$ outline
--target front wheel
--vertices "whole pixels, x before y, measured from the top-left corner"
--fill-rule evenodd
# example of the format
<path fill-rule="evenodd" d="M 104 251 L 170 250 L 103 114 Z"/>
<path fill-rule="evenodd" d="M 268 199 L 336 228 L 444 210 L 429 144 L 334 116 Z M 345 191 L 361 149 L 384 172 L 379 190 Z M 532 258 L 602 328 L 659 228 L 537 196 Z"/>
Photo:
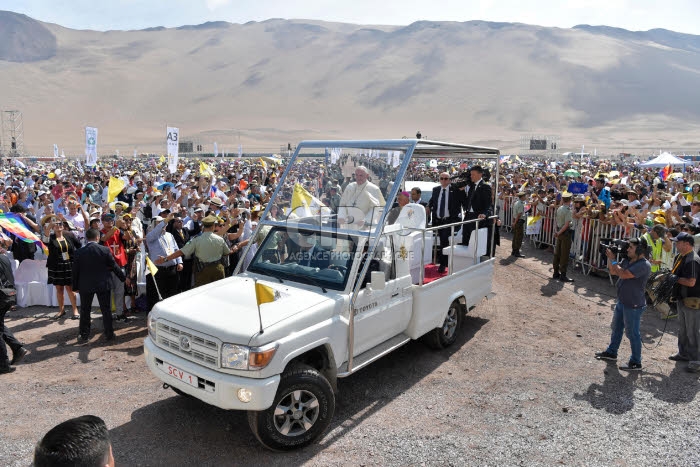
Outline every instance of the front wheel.
<path fill-rule="evenodd" d="M 426 334 L 423 341 L 430 347 L 437 350 L 445 348 L 453 344 L 457 340 L 458 334 L 463 318 L 463 308 L 459 301 L 453 301 L 448 310 L 444 321 L 441 327 L 436 328 Z"/>
<path fill-rule="evenodd" d="M 271 450 L 286 451 L 303 447 L 311 443 L 321 436 L 329 425 L 335 409 L 335 398 L 332 387 L 326 378 L 314 368 L 306 365 L 299 365 L 282 375 L 273 405 L 267 410 L 258 412 L 252 411 L 248 412 L 248 419 L 251 430 L 262 444 Z"/>

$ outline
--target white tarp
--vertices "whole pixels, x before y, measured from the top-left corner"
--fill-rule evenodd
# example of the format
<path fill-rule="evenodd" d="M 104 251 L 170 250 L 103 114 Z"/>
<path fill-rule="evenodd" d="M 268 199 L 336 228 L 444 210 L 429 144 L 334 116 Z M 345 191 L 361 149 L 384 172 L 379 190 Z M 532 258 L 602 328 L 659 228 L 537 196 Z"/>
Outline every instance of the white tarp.
<path fill-rule="evenodd" d="M 675 166 L 692 164 L 692 162 L 677 157 L 667 152 L 664 152 L 655 158 L 648 161 L 644 163 L 640 164 L 640 167 L 664 167 L 670 165 Z"/>

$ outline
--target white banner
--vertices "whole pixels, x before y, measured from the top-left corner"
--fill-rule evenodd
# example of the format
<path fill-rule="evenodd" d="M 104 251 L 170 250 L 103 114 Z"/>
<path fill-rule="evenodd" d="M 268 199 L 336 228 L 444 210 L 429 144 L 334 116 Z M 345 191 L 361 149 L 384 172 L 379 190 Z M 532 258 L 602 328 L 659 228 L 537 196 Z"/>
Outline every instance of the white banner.
<path fill-rule="evenodd" d="M 59 157 L 58 146 L 59 145 L 55 144 L 53 146 L 54 158 L 58 158 Z"/>
<path fill-rule="evenodd" d="M 241 158 L 243 153 L 242 146 L 243 145 L 239 144 L 238 151 L 238 157 Z"/>
<path fill-rule="evenodd" d="M 137 158 L 137 149 L 134 149 L 133 152 L 133 157 L 136 158 Z"/>
<path fill-rule="evenodd" d="M 167 160 L 168 168 L 170 173 L 175 173 L 178 167 L 179 133 L 179 129 L 172 127 L 167 127 L 167 134 L 166 138 L 167 148 Z"/>
<path fill-rule="evenodd" d="M 216 142 L 214 142 L 214 157 L 218 157 L 218 146 Z"/>
<path fill-rule="evenodd" d="M 85 127 L 86 147 L 86 166 L 93 167 L 97 165 L 97 145 L 98 129 L 93 127 Z"/>

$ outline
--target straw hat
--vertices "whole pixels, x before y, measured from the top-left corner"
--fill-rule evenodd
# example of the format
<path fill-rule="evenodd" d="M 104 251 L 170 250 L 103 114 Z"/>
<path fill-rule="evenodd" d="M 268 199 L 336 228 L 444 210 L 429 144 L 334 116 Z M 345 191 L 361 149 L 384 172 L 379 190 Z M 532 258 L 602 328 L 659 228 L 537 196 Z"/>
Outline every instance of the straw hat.
<path fill-rule="evenodd" d="M 43 216 L 39 223 L 43 226 L 44 225 L 48 222 L 56 222 L 57 218 L 58 219 L 57 215 L 53 214 L 50 214 Z"/>

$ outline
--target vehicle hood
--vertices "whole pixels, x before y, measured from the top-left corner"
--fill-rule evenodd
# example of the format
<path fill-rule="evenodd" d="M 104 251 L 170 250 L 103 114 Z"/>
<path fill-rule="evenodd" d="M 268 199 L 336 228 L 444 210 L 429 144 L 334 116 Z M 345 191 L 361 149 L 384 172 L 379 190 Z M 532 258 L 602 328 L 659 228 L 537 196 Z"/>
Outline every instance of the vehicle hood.
<path fill-rule="evenodd" d="M 324 295 L 313 291 L 274 282 L 262 280 L 256 281 L 273 289 L 275 293 L 275 301 L 260 304 L 260 316 L 258 312 L 254 279 L 243 276 L 234 276 L 179 294 L 156 304 L 150 314 L 153 318 L 170 322 L 208 335 L 229 343 L 248 344 L 253 336 L 260 332 L 260 317 L 264 330 L 296 314 L 330 299 Z"/>

